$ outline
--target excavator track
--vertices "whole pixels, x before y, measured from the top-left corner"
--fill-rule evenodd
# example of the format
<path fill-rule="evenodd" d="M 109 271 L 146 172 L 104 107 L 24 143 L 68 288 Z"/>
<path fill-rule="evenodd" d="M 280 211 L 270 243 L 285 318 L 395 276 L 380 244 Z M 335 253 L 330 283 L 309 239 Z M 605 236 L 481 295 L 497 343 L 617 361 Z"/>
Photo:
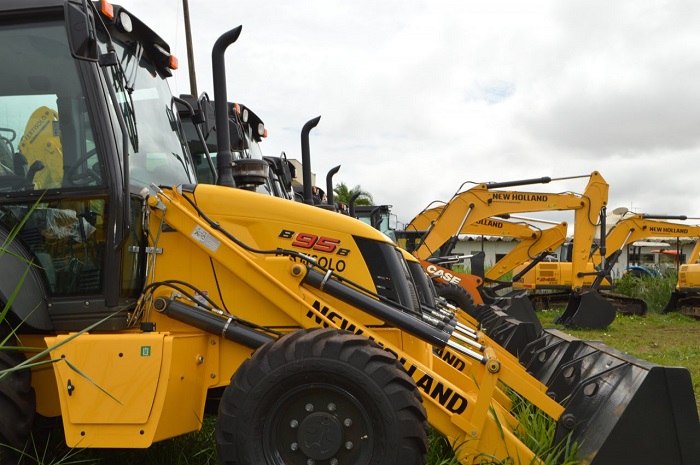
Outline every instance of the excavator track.
<path fill-rule="evenodd" d="M 620 315 L 634 315 L 643 316 L 647 314 L 648 306 L 644 300 L 624 295 L 623 294 L 601 291 L 600 295 L 610 301 Z"/>

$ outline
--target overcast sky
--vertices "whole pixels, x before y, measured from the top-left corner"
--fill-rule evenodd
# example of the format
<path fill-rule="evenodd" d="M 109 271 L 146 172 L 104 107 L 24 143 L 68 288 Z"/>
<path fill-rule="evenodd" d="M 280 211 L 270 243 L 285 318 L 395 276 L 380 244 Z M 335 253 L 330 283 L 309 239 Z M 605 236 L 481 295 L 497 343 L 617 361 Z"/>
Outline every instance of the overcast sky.
<path fill-rule="evenodd" d="M 700 217 L 700 54 L 700 3 L 696 0 L 514 0 L 510 1 L 324 0 L 250 2 L 190 0 L 198 91 L 212 95 L 211 46 L 221 33 L 242 24 L 242 36 L 227 50 L 228 99 L 246 104 L 264 120 L 270 136 L 263 142 L 264 153 L 300 159 L 300 130 L 306 121 L 320 115 L 322 120 L 311 133 L 312 168 L 322 188 L 329 168 L 342 165 L 334 180 L 369 191 L 377 204 L 391 204 L 400 222 L 407 222 L 433 200 L 447 200 L 465 182 L 505 181 L 546 176 L 563 177 L 600 172 L 610 185 L 609 208 L 626 207 L 636 212 L 678 214 Z M 173 93 L 190 93 L 182 0 L 120 1 L 169 42 L 180 63 L 173 86 Z M 586 178 L 518 189 L 553 192 L 584 190 Z"/>

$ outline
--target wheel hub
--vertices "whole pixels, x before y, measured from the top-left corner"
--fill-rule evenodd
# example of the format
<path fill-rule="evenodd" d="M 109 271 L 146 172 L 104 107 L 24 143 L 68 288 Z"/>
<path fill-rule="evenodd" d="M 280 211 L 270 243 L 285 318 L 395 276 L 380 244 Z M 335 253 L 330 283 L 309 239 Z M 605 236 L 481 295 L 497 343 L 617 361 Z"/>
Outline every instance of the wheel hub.
<path fill-rule="evenodd" d="M 342 425 L 335 416 L 324 412 L 319 412 L 308 415 L 301 423 L 299 427 L 299 445 L 301 449 L 307 457 L 317 460 L 325 460 L 334 456 L 338 451 L 343 443 L 343 436 Z"/>
<path fill-rule="evenodd" d="M 263 445 L 268 463 L 278 465 L 368 465 L 372 457 L 374 445 L 372 423 L 363 405 L 344 389 L 320 383 L 306 383 L 289 391 L 275 402 L 268 414 L 263 432 Z"/>

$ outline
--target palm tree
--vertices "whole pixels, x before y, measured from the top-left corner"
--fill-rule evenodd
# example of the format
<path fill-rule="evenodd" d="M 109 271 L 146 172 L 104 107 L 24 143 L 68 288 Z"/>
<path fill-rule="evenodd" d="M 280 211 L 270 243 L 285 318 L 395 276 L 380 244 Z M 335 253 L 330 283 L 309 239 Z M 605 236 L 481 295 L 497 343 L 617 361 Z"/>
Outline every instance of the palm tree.
<path fill-rule="evenodd" d="M 350 190 L 346 184 L 342 182 L 337 184 L 333 190 L 336 202 L 344 203 L 348 205 L 350 204 L 350 200 L 355 194 L 360 193 L 355 202 L 356 205 L 373 205 L 373 197 L 369 192 L 363 191 L 360 185 L 357 185 Z"/>

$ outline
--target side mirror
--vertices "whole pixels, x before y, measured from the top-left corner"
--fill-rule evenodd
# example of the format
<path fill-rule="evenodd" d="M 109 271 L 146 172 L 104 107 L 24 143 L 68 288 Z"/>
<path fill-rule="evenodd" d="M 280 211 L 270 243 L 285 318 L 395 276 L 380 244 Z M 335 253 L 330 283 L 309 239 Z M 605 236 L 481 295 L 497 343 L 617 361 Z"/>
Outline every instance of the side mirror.
<path fill-rule="evenodd" d="M 86 3 L 78 4 L 69 1 L 65 3 L 65 10 L 66 26 L 71 53 L 74 58 L 91 61 L 97 61 L 99 56 L 93 15 Z"/>
<path fill-rule="evenodd" d="M 397 229 L 398 222 L 397 217 L 397 216 L 393 214 L 389 214 L 389 222 L 388 226 L 390 230 L 394 230 Z"/>

